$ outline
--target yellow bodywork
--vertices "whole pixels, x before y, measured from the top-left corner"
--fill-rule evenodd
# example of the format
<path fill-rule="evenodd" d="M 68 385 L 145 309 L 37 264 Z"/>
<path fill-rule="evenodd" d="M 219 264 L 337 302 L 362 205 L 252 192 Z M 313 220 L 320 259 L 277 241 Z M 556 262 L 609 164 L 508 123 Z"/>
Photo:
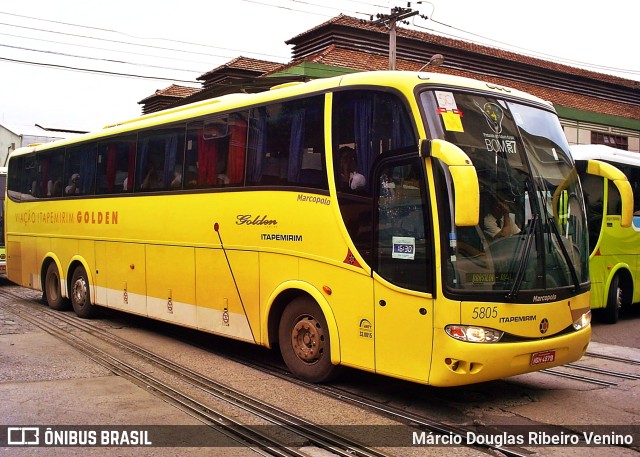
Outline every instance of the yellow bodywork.
<path fill-rule="evenodd" d="M 588 307 L 588 294 L 566 302 L 523 305 L 496 303 L 497 317 L 480 324 L 532 339 L 528 342 L 489 344 L 462 343 L 448 336 L 443 329 L 449 323 L 474 324 L 473 309 L 491 304 L 451 302 L 443 296 L 440 263 L 440 233 L 434 232 L 435 294 L 412 292 L 393 285 L 373 273 L 350 240 L 339 210 L 334 183 L 330 180 L 328 193 L 308 193 L 291 190 L 270 191 L 264 190 L 190 192 L 17 202 L 8 199 L 6 217 L 9 279 L 21 285 L 41 290 L 45 263 L 53 260 L 59 269 L 63 296 L 68 296 L 67 285 L 75 265 L 82 264 L 87 271 L 92 303 L 266 346 L 273 344 L 269 318 L 281 297 L 291 290 L 311 296 L 324 312 L 331 340 L 331 362 L 418 382 L 446 386 L 478 382 L 530 371 L 530 353 L 554 348 L 557 364 L 575 361 L 585 352 L 591 328 L 540 341 L 540 319 L 547 318 L 551 325 L 550 334 L 570 325 L 578 310 Z M 436 84 L 501 93 L 500 89 L 467 79 L 425 73 L 371 72 L 288 86 L 260 94 L 228 96 L 122 122 L 79 138 L 40 146 L 39 151 L 214 113 L 306 94 L 326 92 L 325 126 L 331 126 L 331 90 L 348 85 L 393 87 L 405 96 L 416 121 L 419 137 L 427 138 L 414 92 L 417 85 Z M 452 162 L 461 182 L 476 176 L 471 164 Z M 501 323 L 499 318 L 524 314 L 538 317 L 521 325 Z M 328 176 L 333 176 L 331 134 L 327 128 L 325 136 Z M 469 369 L 452 370 L 446 359 L 465 361 Z M 438 220 L 434 188 L 429 187 L 433 219 Z M 423 158 L 429 179 L 433 183 L 432 159 Z M 470 182 L 464 191 L 477 200 L 477 186 Z M 475 212 L 459 223 L 475 224 L 479 215 Z M 511 95 L 542 102 L 514 90 Z"/>

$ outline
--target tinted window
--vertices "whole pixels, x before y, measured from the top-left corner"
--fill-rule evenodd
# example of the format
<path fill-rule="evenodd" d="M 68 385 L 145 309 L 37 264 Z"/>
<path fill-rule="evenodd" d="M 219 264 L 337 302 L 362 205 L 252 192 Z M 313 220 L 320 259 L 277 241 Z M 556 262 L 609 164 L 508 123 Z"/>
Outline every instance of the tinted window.
<path fill-rule="evenodd" d="M 233 113 L 213 117 L 189 123 L 188 127 L 185 157 L 185 188 L 228 186 L 240 186 L 244 184 L 244 180 L 247 134 L 247 123 L 246 116 L 242 113 Z"/>
<path fill-rule="evenodd" d="M 95 191 L 97 143 L 88 143 L 66 149 L 65 157 L 65 181 L 64 195 L 70 196 L 77 195 L 92 195 Z"/>
<path fill-rule="evenodd" d="M 99 142 L 98 147 L 97 174 L 97 194 L 113 193 L 131 192 L 133 186 L 136 144 L 136 139 L 133 135 L 132 137 L 122 137 L 114 138 Z"/>
<path fill-rule="evenodd" d="M 327 189 L 324 142 L 323 109 L 323 95 L 311 98 L 282 103 L 278 103 L 258 108 L 252 110 L 249 122 L 249 150 L 247 168 L 247 180 L 250 185 L 269 185 L 300 186 Z"/>
<path fill-rule="evenodd" d="M 135 190 L 144 192 L 161 190 L 178 189 L 182 187 L 184 152 L 184 127 L 163 127 L 139 133 L 136 165 L 136 177 Z"/>

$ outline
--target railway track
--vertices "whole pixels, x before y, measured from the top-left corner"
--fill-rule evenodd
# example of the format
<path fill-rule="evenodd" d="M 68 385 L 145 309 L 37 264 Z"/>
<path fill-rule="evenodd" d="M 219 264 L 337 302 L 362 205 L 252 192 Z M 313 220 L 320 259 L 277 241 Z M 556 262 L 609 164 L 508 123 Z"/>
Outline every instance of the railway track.
<path fill-rule="evenodd" d="M 640 375 L 636 374 L 600 368 L 581 363 L 570 363 L 560 367 L 542 370 L 543 373 L 588 383 L 607 387 L 612 386 L 617 386 L 619 383 L 606 378 L 612 378 L 626 380 L 640 380 Z M 612 362 L 625 364 L 625 366 L 636 366 L 640 365 L 640 361 L 636 360 L 611 356 L 604 354 L 599 354 L 591 352 L 587 352 L 584 357 L 604 360 Z M 598 377 L 588 376 L 579 373 L 588 373 L 594 375 L 598 375 Z"/>
<path fill-rule="evenodd" d="M 262 455 L 287 456 L 308 456 L 308 449 L 302 451 L 295 448 L 303 442 L 305 449 L 310 446 L 329 451 L 333 455 L 348 457 L 383 457 L 388 455 L 348 437 L 339 435 L 323 427 L 239 392 L 176 363 L 72 316 L 44 308 L 35 313 L 27 312 L 14 306 L 9 308 L 11 312 L 73 347 L 104 367 L 168 401 L 198 420 L 213 427 L 228 437 L 246 445 Z M 284 431 L 296 436 L 288 442 L 261 431 L 266 427 L 246 426 L 231 415 L 211 406 L 209 402 L 196 399 L 175 384 L 153 374 L 157 370 L 137 368 L 134 363 L 101 347 L 81 333 L 90 335 L 130 353 L 152 367 L 160 367 L 178 377 L 180 381 L 198 389 L 209 397 L 214 397 L 258 418 L 264 422 L 279 429 L 279 436 Z M 69 332 L 69 326 L 81 332 Z M 0 296 L 7 297 L 8 293 L 2 290 Z M 23 298 L 11 293 L 11 298 Z"/>

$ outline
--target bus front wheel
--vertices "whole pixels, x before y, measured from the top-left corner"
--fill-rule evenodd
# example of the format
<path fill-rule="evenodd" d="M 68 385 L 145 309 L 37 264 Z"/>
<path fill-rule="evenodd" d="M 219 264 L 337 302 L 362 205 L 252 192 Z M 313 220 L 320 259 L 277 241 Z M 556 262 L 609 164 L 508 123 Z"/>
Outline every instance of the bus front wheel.
<path fill-rule="evenodd" d="M 57 311 L 68 309 L 68 301 L 63 298 L 61 291 L 61 283 L 59 271 L 55 263 L 51 262 L 48 266 L 45 274 L 44 291 L 44 297 L 48 306 L 52 309 Z"/>
<path fill-rule="evenodd" d="M 90 318 L 94 316 L 95 312 L 95 308 L 90 301 L 89 284 L 87 275 L 84 267 L 78 266 L 74 271 L 71 283 L 71 300 L 74 311 L 80 318 Z"/>
<path fill-rule="evenodd" d="M 611 281 L 608 293 L 606 306 L 604 312 L 604 321 L 609 324 L 614 324 L 618 321 L 620 309 L 622 305 L 623 290 L 620 285 L 620 278 L 618 274 L 616 274 Z"/>
<path fill-rule="evenodd" d="M 303 380 L 315 383 L 325 382 L 331 379 L 336 373 L 337 367 L 331 363 L 330 350 L 330 341 L 328 327 L 323 313 L 314 301 L 308 297 L 297 297 L 284 310 L 279 326 L 279 340 L 280 350 L 285 363 L 294 375 Z"/>

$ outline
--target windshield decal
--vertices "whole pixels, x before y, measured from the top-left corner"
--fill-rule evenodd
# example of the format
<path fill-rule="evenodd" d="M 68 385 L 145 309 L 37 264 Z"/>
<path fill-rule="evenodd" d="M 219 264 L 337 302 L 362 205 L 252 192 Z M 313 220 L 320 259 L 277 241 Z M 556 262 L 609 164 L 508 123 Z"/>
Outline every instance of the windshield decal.
<path fill-rule="evenodd" d="M 507 135 L 502 133 L 503 129 L 502 123 L 505 116 L 504 109 L 496 103 L 488 102 L 481 105 L 474 100 L 474 104 L 482 113 L 489 126 L 493 133 L 483 133 L 485 144 L 488 152 L 517 154 L 516 146 L 517 142 L 513 135 Z"/>
<path fill-rule="evenodd" d="M 498 105 L 494 103 L 489 102 L 485 103 L 482 107 L 474 100 L 474 104 L 480 109 L 484 116 L 488 124 L 492 130 L 496 134 L 500 134 L 502 131 L 502 121 L 504 118 L 504 112 L 502 108 Z"/>

